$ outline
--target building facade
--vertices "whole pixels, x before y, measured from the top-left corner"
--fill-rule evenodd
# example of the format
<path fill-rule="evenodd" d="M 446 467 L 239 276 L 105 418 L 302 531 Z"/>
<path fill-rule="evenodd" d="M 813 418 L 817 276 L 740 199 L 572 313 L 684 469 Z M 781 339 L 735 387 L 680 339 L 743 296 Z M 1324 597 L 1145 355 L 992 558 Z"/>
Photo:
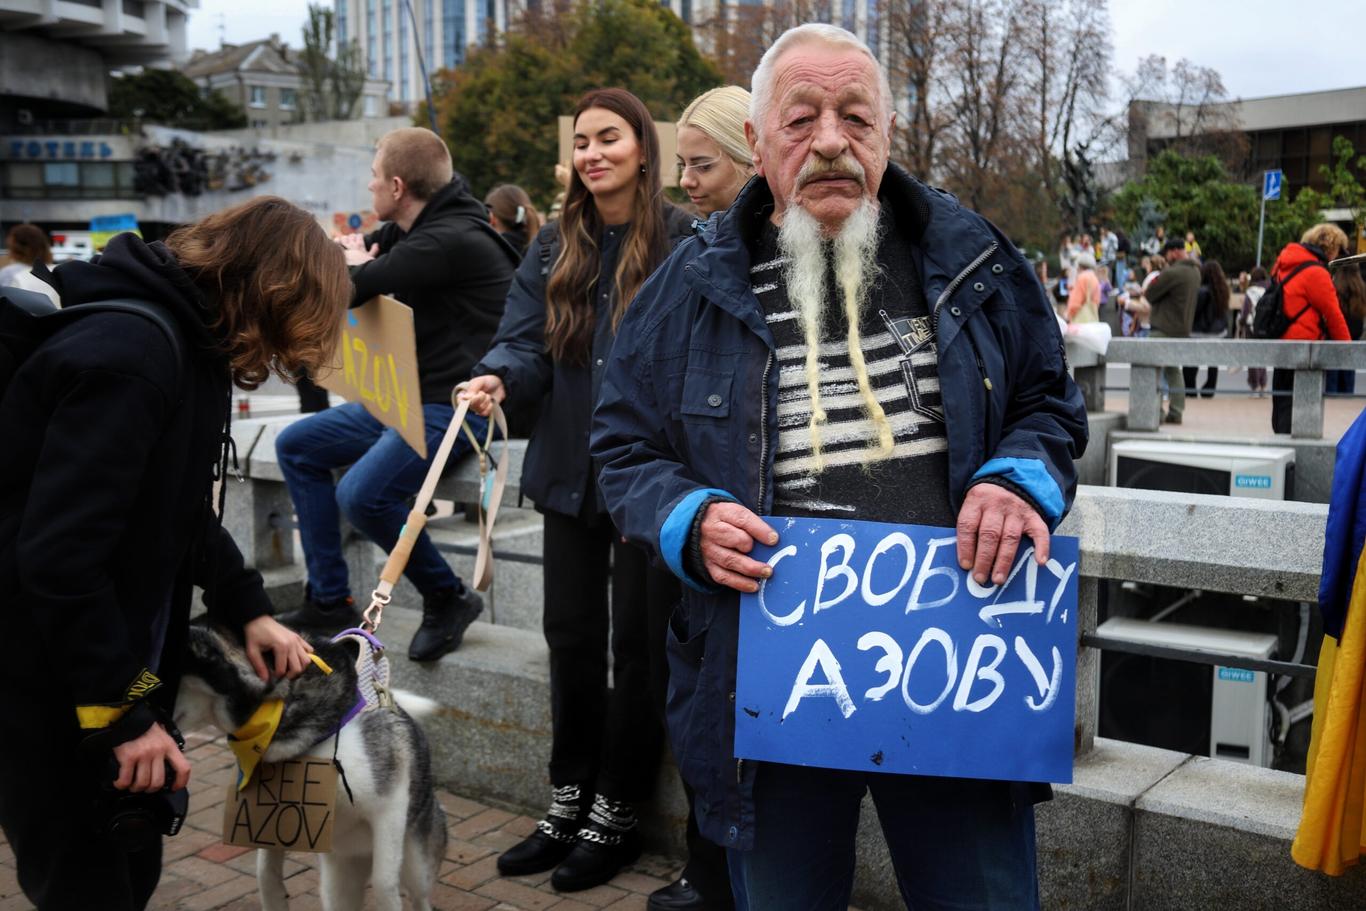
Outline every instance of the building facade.
<path fill-rule="evenodd" d="M 199 50 L 179 69 L 206 91 L 216 90 L 241 107 L 247 116 L 249 127 L 258 130 L 267 130 L 300 121 L 304 114 L 301 104 L 304 86 L 297 53 L 279 39 L 278 34 L 272 34 L 270 38 L 238 45 L 227 45 L 213 52 Z M 351 118 L 374 118 L 388 116 L 389 84 L 379 79 L 367 79 Z"/>
<path fill-rule="evenodd" d="M 454 68 L 464 62 L 469 47 L 489 43 L 528 9 L 536 9 L 552 0 L 335 0 L 338 41 L 358 43 L 370 77 L 391 83 L 390 99 L 410 110 L 426 97 L 420 57 L 429 75 L 442 68 Z M 739 32 L 751 31 L 752 22 L 772 2 L 764 0 L 659 0 L 692 27 L 700 49 L 710 52 L 719 28 Z M 888 58 L 890 36 L 879 25 L 880 0 L 820 0 L 809 5 L 811 20 L 837 23 L 861 36 L 885 63 Z M 755 47 L 755 60 L 762 52 L 762 47 Z"/>
<path fill-rule="evenodd" d="M 1240 177 L 1258 178 L 1263 170 L 1278 169 L 1284 171 L 1284 183 L 1291 193 L 1306 186 L 1325 192 L 1328 188 L 1319 168 L 1333 163 L 1332 148 L 1334 138 L 1341 135 L 1352 142 L 1358 156 L 1366 152 L 1366 87 L 1246 99 L 1214 105 L 1198 114 L 1202 121 L 1240 134 L 1247 140 L 1236 147 L 1242 162 L 1231 162 Z M 1180 111 L 1166 102 L 1134 101 L 1129 110 L 1129 157 L 1139 164 L 1192 133 L 1197 113 L 1190 108 Z M 1357 178 L 1366 183 L 1366 170 L 1354 167 Z"/>
<path fill-rule="evenodd" d="M 0 0 L 0 130 L 38 125 L 47 120 L 100 116 L 107 108 L 108 72 L 117 67 L 168 63 L 186 56 L 186 23 L 188 12 L 198 6 L 198 0 Z"/>

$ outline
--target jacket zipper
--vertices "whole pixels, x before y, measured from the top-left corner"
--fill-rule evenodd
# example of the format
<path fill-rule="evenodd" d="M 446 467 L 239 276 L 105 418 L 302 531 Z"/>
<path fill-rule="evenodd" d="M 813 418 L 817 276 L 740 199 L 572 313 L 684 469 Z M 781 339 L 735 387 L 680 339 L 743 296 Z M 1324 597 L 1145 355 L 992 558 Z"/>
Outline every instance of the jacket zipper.
<path fill-rule="evenodd" d="M 764 508 L 764 501 L 766 490 L 766 471 L 768 440 L 767 431 L 768 395 L 767 391 L 771 369 L 775 356 L 771 349 L 768 354 L 761 384 L 761 418 L 760 439 L 761 443 L 760 456 L 758 499 L 755 508 L 761 512 Z"/>
<path fill-rule="evenodd" d="M 971 273 L 997 251 L 999 244 L 993 242 L 990 247 L 980 254 L 951 281 L 936 301 L 932 313 L 933 328 L 937 336 L 940 308 L 946 302 Z"/>

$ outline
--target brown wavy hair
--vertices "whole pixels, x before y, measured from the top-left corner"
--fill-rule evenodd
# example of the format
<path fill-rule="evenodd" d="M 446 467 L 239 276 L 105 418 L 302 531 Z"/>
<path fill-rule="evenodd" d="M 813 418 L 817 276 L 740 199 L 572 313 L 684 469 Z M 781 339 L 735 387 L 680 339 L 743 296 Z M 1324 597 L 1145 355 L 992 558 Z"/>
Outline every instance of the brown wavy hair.
<path fill-rule="evenodd" d="M 576 169 L 572 169 L 560 220 L 561 249 L 546 287 L 546 340 L 552 358 L 567 363 L 583 363 L 588 359 L 594 330 L 595 306 L 592 298 L 600 267 L 599 237 L 604 226 L 592 197 Z M 632 222 L 623 244 L 614 275 L 612 324 L 614 331 L 639 288 L 668 253 L 660 163 L 660 147 L 654 123 L 643 102 L 625 89 L 607 88 L 590 91 L 581 98 L 573 112 L 574 123 L 584 111 L 598 107 L 620 116 L 633 131 L 641 151 L 643 171 L 638 177 L 632 207 Z"/>
<path fill-rule="evenodd" d="M 8 233 L 6 243 L 10 259 L 17 263 L 28 265 L 39 263 L 50 264 L 54 261 L 49 240 L 43 229 L 32 224 L 24 223 L 12 227 Z"/>
<path fill-rule="evenodd" d="M 264 195 L 175 230 L 165 243 L 217 313 L 213 326 L 228 358 L 234 383 L 245 389 L 256 389 L 272 372 L 289 381 L 299 371 L 315 373 L 331 365 L 344 315 L 353 293 L 342 247 L 331 241 L 311 214 L 279 197 Z"/>

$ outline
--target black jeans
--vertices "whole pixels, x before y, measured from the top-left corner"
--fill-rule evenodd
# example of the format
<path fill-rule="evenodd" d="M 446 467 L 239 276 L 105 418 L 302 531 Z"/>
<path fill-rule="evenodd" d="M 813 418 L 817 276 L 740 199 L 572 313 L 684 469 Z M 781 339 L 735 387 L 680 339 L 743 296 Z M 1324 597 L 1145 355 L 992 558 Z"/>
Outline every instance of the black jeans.
<path fill-rule="evenodd" d="M 79 736 L 70 705 L 43 699 L 40 694 L 26 693 L 20 685 L 18 698 L 8 707 L 0 733 L 6 746 L 0 750 L 0 824 L 15 855 L 19 882 L 26 896 L 41 911 L 140 911 L 148 904 L 160 878 L 162 853 L 160 839 L 150 849 L 128 854 L 96 833 L 92 811 L 97 789 L 97 777 L 103 770 L 108 751 L 95 762 L 78 754 Z M 15 687 L 6 682 L 6 692 L 15 693 Z"/>
<path fill-rule="evenodd" d="M 1290 433 L 1293 415 L 1293 387 L 1295 370 L 1276 368 L 1272 372 L 1271 388 L 1272 392 L 1272 433 Z"/>
<path fill-rule="evenodd" d="M 606 517 L 593 523 L 547 510 L 544 522 L 544 631 L 550 654 L 552 746 L 549 774 L 553 785 L 579 784 L 614 800 L 637 802 L 647 799 L 653 790 L 663 743 L 663 728 L 653 694 L 658 686 L 651 669 L 662 658 L 665 623 L 679 597 L 679 582 L 668 572 L 651 568 L 644 552 L 624 542 Z M 608 690 L 609 615 L 613 686 Z M 608 594 L 609 565 L 611 584 L 610 608 Z"/>

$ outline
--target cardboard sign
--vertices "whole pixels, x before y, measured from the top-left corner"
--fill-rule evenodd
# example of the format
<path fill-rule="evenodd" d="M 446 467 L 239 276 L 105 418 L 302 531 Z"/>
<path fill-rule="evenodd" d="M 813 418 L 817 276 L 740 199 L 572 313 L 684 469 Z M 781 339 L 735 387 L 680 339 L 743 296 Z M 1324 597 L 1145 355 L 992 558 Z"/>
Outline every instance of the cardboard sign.
<path fill-rule="evenodd" d="M 343 396 L 348 402 L 360 402 L 372 416 L 387 426 L 396 429 L 402 438 L 423 458 L 427 457 L 425 429 L 418 376 L 412 308 L 388 296 L 380 296 L 346 312 L 336 363 L 315 380 L 319 386 Z"/>
<path fill-rule="evenodd" d="M 230 784 L 224 812 L 223 842 L 231 845 L 324 853 L 330 851 L 335 817 L 338 777 L 331 760 L 320 757 L 302 757 L 276 763 L 260 763 L 246 786 L 240 791 Z"/>
<path fill-rule="evenodd" d="M 736 757 L 829 768 L 1000 780 L 1071 782 L 1074 733 L 1078 546 L 1075 538 L 1052 537 L 1048 564 L 1039 566 L 1025 540 L 1004 585 L 980 586 L 958 567 L 953 529 L 840 520 L 766 518 L 781 537 L 776 547 L 757 546 L 751 556 L 774 567 L 773 577 L 741 600 L 735 747 Z"/>

